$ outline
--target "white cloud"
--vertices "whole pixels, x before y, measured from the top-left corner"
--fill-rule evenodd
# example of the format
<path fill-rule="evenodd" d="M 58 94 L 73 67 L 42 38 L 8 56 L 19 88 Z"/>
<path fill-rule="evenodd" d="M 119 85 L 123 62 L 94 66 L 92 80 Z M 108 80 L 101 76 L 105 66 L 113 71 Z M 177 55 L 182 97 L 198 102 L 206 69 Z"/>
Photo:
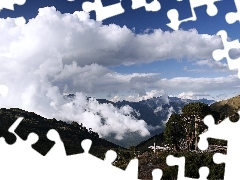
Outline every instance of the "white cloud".
<path fill-rule="evenodd" d="M 87 100 L 85 95 L 81 93 L 77 93 L 75 99 L 72 101 L 63 103 L 58 105 L 57 110 L 53 115 L 55 118 L 62 119 L 66 121 L 72 120 L 77 122 L 82 123 L 87 127 L 93 129 L 93 131 L 97 132 L 103 137 L 107 137 L 111 133 L 116 134 L 115 138 L 119 140 L 125 138 L 125 133 L 138 132 L 142 137 L 150 135 L 148 129 L 153 127 L 147 125 L 145 121 L 135 119 L 131 114 L 134 110 L 129 106 L 124 106 L 120 108 L 116 108 L 111 104 L 99 104 L 97 100 L 93 98 Z"/>
<path fill-rule="evenodd" d="M 14 10 L 14 6 L 15 4 L 19 5 L 23 5 L 26 1 L 27 0 L 10 0 L 6 1 L 0 1 L 0 10 L 4 8 L 12 10 Z"/>
<path fill-rule="evenodd" d="M 167 59 L 188 57 L 194 59 L 210 58 L 212 49 L 221 48 L 221 41 L 218 36 L 202 35 L 198 34 L 196 30 L 186 31 L 164 32 L 159 29 L 150 34 L 135 34 L 126 27 L 120 27 L 116 25 L 103 25 L 99 22 L 89 19 L 89 15 L 83 12 L 77 12 L 73 14 L 62 14 L 52 7 L 39 10 L 38 16 L 25 23 L 16 24 L 13 18 L 0 19 L 0 34 L 1 38 L 0 45 L 0 83 L 7 86 L 9 90 L 4 100 L 0 102 L 0 107 L 18 107 L 29 111 L 33 111 L 45 117 L 79 121 L 99 132 L 103 136 L 114 133 L 118 139 L 124 138 L 128 132 L 137 132 L 142 136 L 146 136 L 151 128 L 142 121 L 137 121 L 130 114 L 132 110 L 127 107 L 118 109 L 106 104 L 100 105 L 95 100 L 87 101 L 82 92 L 90 96 L 102 94 L 119 95 L 119 93 L 128 94 L 134 93 L 140 95 L 132 98 L 136 100 L 150 98 L 160 95 L 162 90 L 176 94 L 190 90 L 198 92 L 207 91 L 213 91 L 217 89 L 232 89 L 239 79 L 235 76 L 231 76 L 219 78 L 201 78 L 181 77 L 169 79 L 161 79 L 159 75 L 154 73 L 144 73 L 122 74 L 109 70 L 108 66 L 124 64 L 138 64 Z M 78 94 L 74 104 L 63 98 L 63 93 L 71 93 Z M 108 125 L 101 125 L 101 117 L 108 117 Z"/>
<path fill-rule="evenodd" d="M 179 98 L 184 99 L 188 99 L 197 100 L 203 98 L 207 98 L 205 97 L 210 98 L 211 98 L 210 94 L 208 93 L 202 93 L 190 91 L 186 92 L 183 92 L 178 95 Z"/>
<path fill-rule="evenodd" d="M 166 93 L 162 90 L 159 91 L 155 89 L 145 93 L 144 95 L 140 96 L 139 94 L 135 96 L 133 95 L 119 97 L 121 96 L 118 95 L 115 96 L 110 100 L 114 102 L 125 100 L 132 102 L 138 102 L 144 100 L 151 99 L 151 98 L 163 96 L 163 95 Z M 164 96 L 164 100 L 167 101 L 165 97 L 166 96 Z"/>
<path fill-rule="evenodd" d="M 164 122 L 163 120 L 162 123 L 165 127 L 166 125 L 166 124 L 170 118 L 173 113 L 176 113 L 173 107 L 172 106 L 168 109 L 168 113 L 167 118 Z"/>
<path fill-rule="evenodd" d="M 167 92 L 171 92 L 174 90 L 179 92 L 179 93 L 188 91 L 190 90 L 196 92 L 211 92 L 219 90 L 223 90 L 227 91 L 232 90 L 237 90 L 239 82 L 237 75 L 230 75 L 225 77 L 207 78 L 202 78 L 182 77 L 177 77 L 169 79 L 162 79 L 155 83 L 155 87 L 157 87 L 163 89 Z M 176 93 L 172 93 L 170 94 L 174 94 Z"/>
<path fill-rule="evenodd" d="M 8 93 L 8 91 L 9 91 L 7 86 L 4 85 L 0 85 L 0 96 L 1 96 L 5 97 Z"/>
<path fill-rule="evenodd" d="M 219 61 L 217 61 L 210 59 L 206 59 L 208 60 L 200 60 L 195 63 L 195 64 L 199 66 L 204 66 L 209 67 L 212 69 L 210 70 L 221 71 L 230 71 L 228 67 L 228 64 L 227 63 L 223 63 Z"/>
<path fill-rule="evenodd" d="M 185 71 L 194 72 L 213 72 L 211 71 L 218 72 L 231 72 L 231 71 L 228 66 L 228 64 L 221 61 L 216 61 L 212 59 L 205 59 L 203 60 L 199 60 L 193 63 L 192 65 L 197 66 L 197 68 L 188 68 L 186 65 L 184 68 Z"/>
<path fill-rule="evenodd" d="M 1 28 L 0 33 L 2 38 L 0 45 L 0 53 L 10 53 L 15 57 L 27 59 L 29 60 L 40 55 L 44 55 L 49 56 L 53 51 L 62 56 L 64 64 L 70 64 L 75 60 L 79 66 L 89 65 L 95 63 L 105 66 L 114 66 L 122 64 L 126 65 L 144 63 L 174 58 L 179 59 L 186 57 L 190 59 L 197 59 L 210 58 L 213 50 L 222 47 L 221 40 L 218 36 L 204 35 L 200 34 L 195 30 L 184 31 L 182 30 L 171 32 L 164 32 L 159 29 L 154 30 L 152 34 L 136 34 L 126 27 L 121 27 L 115 24 L 107 25 L 103 25 L 99 22 L 89 19 L 89 14 L 82 12 L 76 12 L 73 14 L 62 14 L 53 7 L 40 8 L 38 15 L 26 24 L 20 27 L 13 24 L 14 19 L 1 19 Z"/>

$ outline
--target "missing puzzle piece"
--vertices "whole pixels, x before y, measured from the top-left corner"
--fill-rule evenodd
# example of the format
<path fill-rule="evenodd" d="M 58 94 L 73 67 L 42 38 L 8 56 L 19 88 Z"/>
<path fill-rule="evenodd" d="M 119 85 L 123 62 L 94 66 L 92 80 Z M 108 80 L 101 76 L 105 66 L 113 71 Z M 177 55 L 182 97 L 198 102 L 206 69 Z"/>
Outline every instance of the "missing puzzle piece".
<path fill-rule="evenodd" d="M 159 0 L 154 0 L 150 3 L 147 3 L 146 0 L 132 0 L 132 9 L 137 9 L 141 7 L 145 7 L 145 10 L 148 11 L 159 11 L 161 8 L 161 4 L 157 1 Z"/>
<path fill-rule="evenodd" d="M 21 140 L 15 133 L 15 130 L 21 122 L 23 118 L 18 118 L 14 124 L 9 129 L 10 132 L 16 135 L 17 141 L 14 145 L 10 146 L 6 144 L 3 138 L 0 138 L 0 158 L 2 163 L 0 163 L 1 175 L 5 179 L 22 179 L 29 180 L 36 179 L 34 180 L 51 179 L 83 179 L 90 180 L 99 179 L 110 180 L 114 179 L 125 180 L 137 180 L 138 172 L 138 160 L 134 159 L 129 163 L 125 171 L 112 165 L 112 163 L 116 158 L 116 153 L 111 150 L 106 153 L 105 160 L 102 160 L 90 154 L 89 151 L 92 144 L 91 140 L 85 139 L 87 140 L 82 141 L 82 148 L 84 149 L 84 153 L 68 156 L 66 154 L 64 150 L 64 145 L 57 131 L 53 129 L 48 131 L 47 137 L 56 143 L 45 157 L 33 150 L 32 151 L 31 145 L 38 141 L 38 137 L 35 133 L 30 133 L 26 141 Z"/>
<path fill-rule="evenodd" d="M 26 0 L 1 0 L 0 3 L 0 10 L 4 8 L 7 9 L 14 10 L 14 4 L 21 5 L 25 4 Z"/>
<path fill-rule="evenodd" d="M 6 179 L 19 179 L 20 176 L 24 177 L 24 179 L 29 179 L 33 176 L 32 172 L 36 171 L 36 167 L 31 165 L 31 164 L 35 163 L 33 162 L 39 162 L 39 164 L 42 164 L 39 160 L 38 158 L 41 158 L 41 155 L 34 151 L 30 148 L 32 143 L 36 142 L 38 139 L 37 135 L 33 133 L 29 134 L 27 141 L 24 141 L 19 138 L 18 137 L 14 132 L 14 131 L 19 124 L 22 120 L 24 118 L 18 118 L 12 125 L 9 129 L 9 133 L 10 132 L 16 136 L 17 142 L 14 144 L 10 146 L 5 144 L 4 138 L 0 138 L 0 157 L 1 161 L 0 165 L 1 173 L 1 178 Z M 27 165 L 30 165 L 32 166 L 30 166 L 26 169 Z M 25 172 L 28 171 L 30 172 Z"/>
<path fill-rule="evenodd" d="M 16 133 L 21 139 L 26 140 L 29 134 L 33 132 L 38 135 L 39 139 L 36 143 L 32 145 L 32 148 L 37 151 L 43 155 L 46 155 L 51 148 L 52 148 L 55 143 L 49 139 L 48 140 L 47 135 L 48 131 L 52 129 L 52 126 L 48 125 L 47 121 L 40 119 L 34 119 L 34 123 L 29 123 L 28 118 L 29 117 L 25 116 L 23 121 L 19 124 L 15 131 Z"/>
<path fill-rule="evenodd" d="M 227 142 L 227 153 L 226 155 L 218 153 L 216 153 L 213 157 L 213 159 L 216 164 L 225 163 L 225 167 L 224 178 L 226 180 L 236 179 L 239 175 L 238 165 L 240 160 L 240 147 L 238 143 L 239 143 L 240 130 L 240 121 L 235 122 L 231 122 L 229 118 L 224 119 L 223 121 L 218 124 L 214 124 L 214 118 L 210 115 L 209 115 L 204 118 L 204 123 L 208 126 L 208 130 L 199 135 L 200 139 L 198 145 L 200 149 L 204 150 L 208 148 L 208 144 L 207 139 L 210 138 L 226 140 Z M 240 111 L 237 113 L 240 114 Z"/>
<path fill-rule="evenodd" d="M 177 165 L 178 167 L 178 174 L 177 179 L 180 180 L 197 180 L 194 178 L 185 177 L 185 157 L 175 157 L 172 155 L 168 155 L 166 161 L 167 165 L 172 166 L 173 166 Z M 200 176 L 198 180 L 207 180 L 208 174 L 209 176 L 209 168 L 207 167 L 201 167 L 199 170 L 199 174 Z"/>
<path fill-rule="evenodd" d="M 84 139 L 81 144 L 84 151 L 82 154 L 71 155 L 66 157 L 67 163 L 65 164 L 78 164 L 77 166 L 73 166 L 72 168 L 72 172 L 77 172 L 78 174 L 79 169 L 83 169 L 82 173 L 81 171 L 81 176 L 85 179 L 100 179 L 113 180 L 111 179 L 137 180 L 138 178 L 138 160 L 136 159 L 131 160 L 126 169 L 124 170 L 118 168 L 111 164 L 115 161 L 115 160 L 117 156 L 116 152 L 111 150 L 107 151 L 105 155 L 105 159 L 103 160 L 100 159 L 88 153 L 92 144 L 92 141 L 88 139 Z M 88 174 L 90 173 L 91 168 L 93 173 Z M 77 177 L 77 174 L 74 176 Z M 80 163 L 83 162 L 85 163 Z"/>
<path fill-rule="evenodd" d="M 0 138 L 3 137 L 4 137 L 5 141 L 7 144 L 11 144 L 15 143 L 17 138 L 16 137 L 13 132 L 12 133 L 10 127 L 13 126 L 13 125 L 17 120 L 15 117 L 10 116 L 6 113 L 7 109 L 3 108 L 1 108 L 0 111 Z M 18 118 L 18 122 L 21 120 L 21 122 L 23 118 Z"/>
<path fill-rule="evenodd" d="M 110 17 L 118 15 L 124 13 L 124 10 L 122 6 L 121 7 L 121 0 L 120 1 L 120 2 L 112 5 L 106 6 L 104 7 L 101 1 L 102 0 L 96 0 L 93 2 L 85 2 L 82 4 L 82 8 L 85 12 L 89 13 L 91 11 L 95 11 L 96 13 L 96 21 L 101 21 Z"/>
<path fill-rule="evenodd" d="M 197 19 L 196 13 L 195 12 L 195 8 L 206 5 L 207 6 L 207 10 L 206 11 L 209 16 L 215 16 L 218 12 L 218 10 L 215 4 L 213 4 L 219 1 L 223 1 L 221 0 L 190 0 L 191 10 L 192 14 L 192 17 L 183 20 L 179 20 L 179 14 L 177 10 L 176 9 L 172 9 L 167 12 L 167 15 L 170 21 L 171 22 L 166 25 L 168 26 L 174 30 L 178 30 L 181 23 L 189 21 L 196 21 Z"/>
<path fill-rule="evenodd" d="M 221 37 L 223 43 L 224 49 L 220 49 L 214 50 L 212 54 L 214 60 L 215 59 L 216 61 L 223 60 L 221 59 L 226 58 L 228 63 L 229 69 L 232 70 L 237 69 L 238 71 L 238 76 L 240 79 L 240 70 L 239 72 L 240 66 L 240 58 L 236 59 L 231 59 L 230 54 L 229 56 L 229 51 L 232 49 L 238 49 L 240 48 L 240 44 L 238 39 L 233 41 L 228 41 L 228 36 L 226 31 L 224 30 L 222 30 L 218 32 L 217 35 L 221 36 Z"/>
<path fill-rule="evenodd" d="M 227 23 L 232 24 L 236 22 L 236 21 L 240 21 L 240 1 L 238 0 L 234 0 L 237 11 L 238 12 L 230 12 L 226 14 L 225 18 Z"/>
<path fill-rule="evenodd" d="M 163 173 L 161 169 L 155 169 L 152 171 L 152 175 L 153 179 L 151 180 L 159 180 L 163 177 L 162 176 Z"/>

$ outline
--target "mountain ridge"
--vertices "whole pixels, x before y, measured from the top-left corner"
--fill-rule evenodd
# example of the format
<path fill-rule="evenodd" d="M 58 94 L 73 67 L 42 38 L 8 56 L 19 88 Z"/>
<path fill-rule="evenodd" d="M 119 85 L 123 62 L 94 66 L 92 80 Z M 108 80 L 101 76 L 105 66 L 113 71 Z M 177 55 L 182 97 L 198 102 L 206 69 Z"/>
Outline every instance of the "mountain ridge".
<path fill-rule="evenodd" d="M 231 119 L 229 120 L 235 121 L 239 120 L 239 115 L 236 115 L 237 113 L 240 109 L 240 95 L 238 95 L 228 99 L 215 102 L 210 104 L 209 106 L 212 112 L 212 113 L 216 113 L 220 115 L 215 116 L 219 118 L 220 119 L 215 119 L 215 122 L 220 120 L 220 121 L 228 117 Z M 148 147 L 153 145 L 155 141 L 155 143 L 160 146 L 164 145 L 164 139 L 163 132 L 160 133 L 155 135 L 144 141 L 143 141 L 137 145 L 136 144 L 136 148 L 140 151 L 144 152 L 149 150 Z"/>

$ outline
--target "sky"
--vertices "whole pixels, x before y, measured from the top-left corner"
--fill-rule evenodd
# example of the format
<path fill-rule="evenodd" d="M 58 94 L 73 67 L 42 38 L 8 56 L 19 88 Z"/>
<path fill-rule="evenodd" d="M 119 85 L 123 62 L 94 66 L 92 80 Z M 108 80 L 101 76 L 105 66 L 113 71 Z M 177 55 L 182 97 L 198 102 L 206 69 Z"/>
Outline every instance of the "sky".
<path fill-rule="evenodd" d="M 81 5 L 87 1 L 45 0 L 23 0 L 11 7 L 13 0 L 6 4 L 0 3 L 0 59 L 1 63 L 0 70 L 0 86 L 4 92 L 0 100 L 1 107 L 17 107 L 36 112 L 46 117 L 53 117 L 66 120 L 85 121 L 86 127 L 92 127 L 104 137 L 112 133 L 116 133 L 115 138 L 121 140 L 130 132 L 138 133 L 142 136 L 149 136 L 149 130 L 160 127 L 151 127 L 143 121 L 137 120 L 131 116 L 132 108 L 127 106 L 121 109 L 117 109 L 110 105 L 100 105 L 94 98 L 102 98 L 114 101 L 122 100 L 137 101 L 163 95 L 194 99 L 205 98 L 209 99 L 220 100 L 240 94 L 239 87 L 240 82 L 236 70 L 229 70 L 227 60 L 215 61 L 211 55 L 214 50 L 224 48 L 221 39 L 216 33 L 220 30 L 227 30 L 229 40 L 239 39 L 239 22 L 229 25 L 225 19 L 225 15 L 230 12 L 236 12 L 236 8 L 233 0 L 224 0 L 215 2 L 218 11 L 215 16 L 209 16 L 206 12 L 206 6 L 197 7 L 194 9 L 197 17 L 196 21 L 189 21 L 181 23 L 179 29 L 175 31 L 167 25 L 170 21 L 167 15 L 169 10 L 176 9 L 179 13 L 179 19 L 183 20 L 192 16 L 190 0 L 168 0 L 152 1 L 148 0 L 140 2 L 161 4 L 160 10 L 148 11 L 143 6 L 133 10 L 131 0 L 122 0 L 121 5 L 124 12 L 97 22 L 96 11 L 84 12 Z M 77 94 L 77 99 L 82 101 L 69 101 L 63 96 L 70 93 Z M 119 0 L 101 0 L 104 7 L 119 3 Z M 240 50 L 236 49 L 229 52 L 231 57 L 237 58 Z M 102 126 L 101 117 L 111 117 L 109 121 Z M 90 101 L 84 97 L 95 97 Z M 94 120 L 88 122 L 89 118 Z"/>

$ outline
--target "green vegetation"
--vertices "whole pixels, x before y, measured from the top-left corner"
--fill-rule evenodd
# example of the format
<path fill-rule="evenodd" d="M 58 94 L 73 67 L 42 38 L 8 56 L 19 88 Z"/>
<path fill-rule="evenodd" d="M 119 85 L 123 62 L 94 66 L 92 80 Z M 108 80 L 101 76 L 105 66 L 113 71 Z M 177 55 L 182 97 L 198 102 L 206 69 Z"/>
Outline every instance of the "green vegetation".
<path fill-rule="evenodd" d="M 62 121 L 58 121 L 55 119 L 47 119 L 40 116 L 32 112 L 28 112 L 20 109 L 15 108 L 7 109 L 2 108 L 0 111 L 0 137 L 3 136 L 8 143 L 11 144 L 15 143 L 16 138 L 8 132 L 8 128 L 13 124 L 17 117 L 24 117 L 23 121 L 20 124 L 15 131 L 20 138 L 26 140 L 28 136 L 31 132 L 35 132 L 39 137 L 38 142 L 32 146 L 38 152 L 43 155 L 46 155 L 53 146 L 55 142 L 48 140 L 46 136 L 47 132 L 51 129 L 57 130 L 64 144 L 66 151 L 67 155 L 77 154 L 83 152 L 81 145 L 82 140 L 87 139 L 92 139 L 92 145 L 90 149 L 90 153 L 99 158 L 104 159 L 105 157 L 105 153 L 110 149 L 111 149 L 117 152 L 119 156 L 118 159 L 121 162 L 127 161 L 126 159 L 131 159 L 131 151 L 101 138 L 99 138 L 99 135 L 90 129 L 88 129 L 81 124 L 75 122 L 71 122 L 67 123 Z"/>
<path fill-rule="evenodd" d="M 9 134 L 7 130 L 16 119 L 18 117 L 24 117 L 23 121 L 16 130 L 16 132 L 21 138 L 25 140 L 30 132 L 35 132 L 39 137 L 39 141 L 32 147 L 44 156 L 51 148 L 55 144 L 46 138 L 46 133 L 51 129 L 56 129 L 59 133 L 61 138 L 64 143 L 67 155 L 82 153 L 81 142 L 85 139 L 91 139 L 93 143 L 90 150 L 90 153 L 102 159 L 104 159 L 106 151 L 110 149 L 116 151 L 118 155 L 117 159 L 113 164 L 118 167 L 124 169 L 126 168 L 130 160 L 136 157 L 139 159 L 139 179 L 152 179 L 152 169 L 159 168 L 163 170 L 163 179 L 177 179 L 178 166 L 169 167 L 166 163 L 166 157 L 171 154 L 176 157 L 180 157 L 184 156 L 186 161 L 185 170 L 185 176 L 192 178 L 199 178 L 198 170 L 200 167 L 205 166 L 209 167 L 210 171 L 208 179 L 223 179 L 224 168 L 224 164 L 216 165 L 218 164 L 213 163 L 212 156 L 217 152 L 226 153 L 226 149 L 220 148 L 213 151 L 206 151 L 202 152 L 198 150 L 197 146 L 198 140 L 198 135 L 203 132 L 207 128 L 202 120 L 205 116 L 209 114 L 213 115 L 215 119 L 215 123 L 219 123 L 226 117 L 230 116 L 231 121 L 235 122 L 239 119 L 239 115 L 236 113 L 240 107 L 240 96 L 237 97 L 227 100 L 215 103 L 210 106 L 206 104 L 198 102 L 190 103 L 184 106 L 181 114 L 172 114 L 167 123 L 164 131 L 139 144 L 139 145 L 130 147 L 127 149 L 100 138 L 98 134 L 80 124 L 73 122 L 68 123 L 54 119 L 46 119 L 32 112 L 28 112 L 23 110 L 14 108 L 10 109 L 0 109 L 0 137 L 4 136 L 7 143 L 12 144 L 15 140 L 15 136 Z M 160 150 L 154 153 L 151 149 L 147 148 L 155 143 L 159 146 L 166 146 L 170 147 L 170 150 L 160 151 Z M 226 142 L 221 140 L 209 139 L 210 145 L 222 146 L 226 146 Z"/>
<path fill-rule="evenodd" d="M 139 177 L 145 179 L 152 179 L 151 171 L 156 168 L 161 168 L 163 171 L 163 179 L 177 179 L 177 167 L 169 167 L 166 163 L 166 157 L 169 155 L 173 155 L 176 157 L 180 157 L 184 156 L 186 161 L 185 170 L 185 176 L 192 178 L 199 178 L 198 170 L 200 167 L 205 166 L 209 167 L 210 173 L 207 179 L 223 179 L 225 164 L 220 164 L 218 165 L 213 162 L 213 154 L 218 152 L 221 153 L 226 154 L 226 149 L 223 147 L 227 145 L 227 141 L 213 139 L 209 138 L 209 145 L 217 148 L 213 150 L 200 151 L 197 146 L 199 138 L 198 137 L 207 127 L 202 121 L 205 116 L 210 114 L 214 117 L 216 125 L 229 116 L 232 122 L 235 122 L 239 120 L 239 116 L 237 112 L 240 107 L 240 96 L 215 103 L 209 106 L 206 104 L 200 102 L 190 103 L 184 106 L 181 114 L 172 114 L 169 119 L 163 132 L 139 144 L 137 147 L 141 154 L 139 158 L 140 162 L 140 166 Z M 170 151 L 158 151 L 157 153 L 153 153 L 149 148 L 147 151 L 147 147 L 152 146 L 154 142 L 160 146 L 168 145 L 171 149 Z"/>

